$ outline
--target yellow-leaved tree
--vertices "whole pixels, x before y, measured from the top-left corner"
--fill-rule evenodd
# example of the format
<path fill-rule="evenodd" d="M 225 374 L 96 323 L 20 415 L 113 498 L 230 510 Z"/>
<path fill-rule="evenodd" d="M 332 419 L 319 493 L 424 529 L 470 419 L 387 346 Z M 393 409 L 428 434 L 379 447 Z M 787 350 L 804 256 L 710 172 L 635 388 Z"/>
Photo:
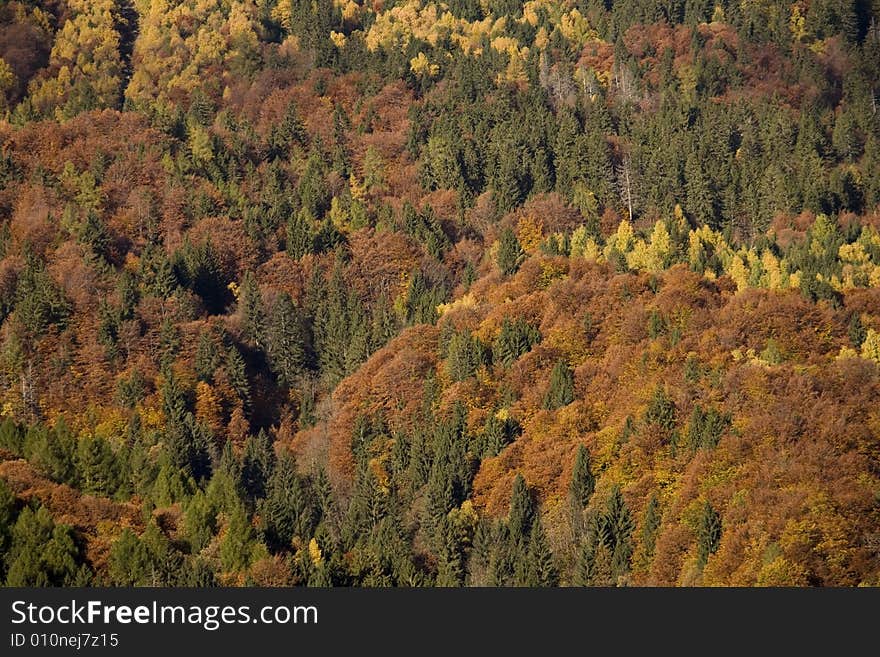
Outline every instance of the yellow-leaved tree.
<path fill-rule="evenodd" d="M 247 72 L 255 63 L 259 54 L 259 43 L 257 34 L 258 10 L 253 0 L 235 0 L 221 3 L 209 0 L 154 0 L 148 3 L 140 3 L 140 33 L 134 45 L 132 77 L 126 90 L 126 97 L 137 104 L 185 98 L 197 88 L 203 88 L 209 81 L 218 85 L 226 74 Z"/>
<path fill-rule="evenodd" d="M 123 21 L 119 5 L 113 0 L 72 0 L 67 4 L 72 14 L 57 33 L 45 75 L 33 80 L 29 87 L 31 103 L 36 114 L 62 120 L 92 109 L 117 107 L 121 100 L 124 67 L 120 49 L 120 34 L 117 28 Z"/>

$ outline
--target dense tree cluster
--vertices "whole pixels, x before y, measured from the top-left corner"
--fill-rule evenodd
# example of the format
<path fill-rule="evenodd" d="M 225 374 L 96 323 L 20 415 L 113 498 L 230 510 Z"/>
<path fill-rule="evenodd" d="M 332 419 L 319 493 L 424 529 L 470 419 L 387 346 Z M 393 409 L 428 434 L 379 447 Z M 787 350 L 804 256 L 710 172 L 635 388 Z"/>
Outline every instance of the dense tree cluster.
<path fill-rule="evenodd" d="M 876 548 L 880 375 L 880 6 L 873 0 L 749 1 L 592 0 L 351 2 L 288 0 L 11 0 L 0 6 L 0 579 L 11 585 L 586 585 L 673 584 L 848 585 L 880 583 Z"/>

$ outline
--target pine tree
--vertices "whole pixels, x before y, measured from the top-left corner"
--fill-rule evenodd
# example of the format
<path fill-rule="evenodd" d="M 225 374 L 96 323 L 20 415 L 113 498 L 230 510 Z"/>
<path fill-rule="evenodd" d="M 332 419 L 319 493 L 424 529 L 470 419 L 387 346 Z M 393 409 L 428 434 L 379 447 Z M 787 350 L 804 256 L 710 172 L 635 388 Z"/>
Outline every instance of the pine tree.
<path fill-rule="evenodd" d="M 349 297 L 343 277 L 342 264 L 337 260 L 329 285 L 326 286 L 324 300 L 317 306 L 315 318 L 315 350 L 318 356 L 321 373 L 326 380 L 333 386 L 346 375 L 347 352 L 350 346 Z"/>
<path fill-rule="evenodd" d="M 106 227 L 98 214 L 95 210 L 90 210 L 86 213 L 86 217 L 79 228 L 77 237 L 80 243 L 89 248 L 92 253 L 99 258 L 105 258 L 107 254 L 107 250 L 110 243 L 110 237 Z"/>
<path fill-rule="evenodd" d="M 391 338 L 397 334 L 398 328 L 392 305 L 389 301 L 386 293 L 383 291 L 377 300 L 372 304 L 372 315 L 370 328 L 369 345 L 370 352 L 373 352 L 385 346 Z"/>
<path fill-rule="evenodd" d="M 276 461 L 276 456 L 268 435 L 265 430 L 261 429 L 255 436 L 248 436 L 245 442 L 242 460 L 242 468 L 241 477 L 244 490 L 248 497 L 253 500 L 258 500 L 264 497 L 267 489 L 267 485 L 273 474 Z"/>
<path fill-rule="evenodd" d="M 612 490 L 606 505 L 606 509 L 599 520 L 599 534 L 604 537 L 604 542 L 611 555 L 612 572 L 615 579 L 629 571 L 632 552 L 632 534 L 635 527 L 631 514 L 625 502 L 619 486 L 615 485 Z"/>
<path fill-rule="evenodd" d="M 253 561 L 258 549 L 259 544 L 254 529 L 243 505 L 239 504 L 232 511 L 229 516 L 226 529 L 220 544 L 220 556 L 222 567 L 227 571 L 241 571 L 247 569 Z"/>
<path fill-rule="evenodd" d="M 241 481 L 242 476 L 238 461 L 232 449 L 231 443 L 226 442 L 219 465 L 215 470 L 205 490 L 206 496 L 211 507 L 219 513 L 229 514 L 242 499 Z"/>
<path fill-rule="evenodd" d="M 571 499 L 578 507 L 582 509 L 586 507 L 595 489 L 595 478 L 591 470 L 590 455 L 588 448 L 584 445 L 579 445 L 577 451 L 571 480 L 569 488 L 569 494 Z"/>
<path fill-rule="evenodd" d="M 645 414 L 644 419 L 647 424 L 652 426 L 661 431 L 664 436 L 668 436 L 675 428 L 676 422 L 676 407 L 674 401 L 668 397 L 662 386 L 656 387 Z"/>
<path fill-rule="evenodd" d="M 76 459 L 77 441 L 62 415 L 56 422 L 54 427 L 49 429 L 42 425 L 31 425 L 25 435 L 23 448 L 25 457 L 33 462 L 55 481 L 75 485 L 77 481 Z"/>
<path fill-rule="evenodd" d="M 242 335 L 244 339 L 258 348 L 262 348 L 265 329 L 265 310 L 261 291 L 252 272 L 248 271 L 243 276 L 239 294 L 239 306 L 241 310 L 242 326 Z"/>
<path fill-rule="evenodd" d="M 130 528 L 126 527 L 122 531 L 119 536 L 111 546 L 108 559 L 108 575 L 112 584 L 119 586 L 135 586 L 146 583 L 146 575 L 150 571 L 147 551 L 137 536 Z"/>
<path fill-rule="evenodd" d="M 108 442 L 99 436 L 88 436 L 79 440 L 76 457 L 76 463 L 79 476 L 80 487 L 84 492 L 95 493 L 106 496 L 111 496 L 115 494 L 121 485 L 121 468 L 116 456 Z"/>
<path fill-rule="evenodd" d="M 521 356 L 531 350 L 534 345 L 540 341 L 540 334 L 538 330 L 521 319 L 512 320 L 505 318 L 502 322 L 501 330 L 493 345 L 493 361 L 508 367 Z"/>
<path fill-rule="evenodd" d="M 197 344 L 194 365 L 195 372 L 198 380 L 208 383 L 212 383 L 214 374 L 220 363 L 220 355 L 215 341 L 210 330 L 203 330 L 199 335 L 199 339 Z"/>
<path fill-rule="evenodd" d="M 225 310 L 227 303 L 231 300 L 226 277 L 214 247 L 211 242 L 206 240 L 195 246 L 186 241 L 174 256 L 175 270 L 178 279 L 201 298 L 208 313 L 213 315 L 222 314 Z"/>
<path fill-rule="evenodd" d="M 305 147 L 308 143 L 308 133 L 299 115 L 295 104 L 292 100 L 287 107 L 280 123 L 273 126 L 270 132 L 268 139 L 270 150 L 269 156 L 273 158 L 282 158 L 286 157 L 292 145 L 297 144 Z"/>
<path fill-rule="evenodd" d="M 21 427 L 10 417 L 6 417 L 0 424 L 0 448 L 8 450 L 18 455 L 21 455 L 24 445 L 24 433 Z"/>
<path fill-rule="evenodd" d="M 298 186 L 298 192 L 300 199 L 301 207 L 304 212 L 304 217 L 309 217 L 315 220 L 322 218 L 329 208 L 330 196 L 325 180 L 325 166 L 321 154 L 314 147 L 306 163 L 306 167 Z"/>
<path fill-rule="evenodd" d="M 152 283 L 150 287 L 151 292 L 160 299 L 168 299 L 173 296 L 179 285 L 179 280 L 170 261 L 164 253 L 157 253 L 154 257 L 154 271 L 152 274 Z"/>
<path fill-rule="evenodd" d="M 533 587 L 550 587 L 557 586 L 559 582 L 559 575 L 540 518 L 536 517 L 530 535 L 527 556 L 527 571 L 525 585 Z"/>
<path fill-rule="evenodd" d="M 513 541 L 521 544 L 525 542 L 529 536 L 536 517 L 537 511 L 534 500 L 521 474 L 517 474 L 514 482 L 507 524 Z"/>
<path fill-rule="evenodd" d="M 447 350 L 446 366 L 448 374 L 453 381 L 463 381 L 473 376 L 478 368 L 483 362 L 483 351 L 482 346 L 476 339 L 472 337 L 469 331 L 455 333 L 450 340 Z"/>
<path fill-rule="evenodd" d="M 580 161 L 586 187 L 601 204 L 607 205 L 611 202 L 612 184 L 614 177 L 614 168 L 612 164 L 608 142 L 604 133 L 605 129 L 600 125 L 592 128 L 578 138 L 578 147 L 580 151 Z M 632 200 L 635 196 L 631 177 L 630 167 L 627 160 L 626 167 L 621 166 L 621 178 L 626 181 L 626 198 Z M 594 104 L 594 108 L 605 106 L 603 101 Z M 591 109 L 591 115 L 598 113 Z"/>
<path fill-rule="evenodd" d="M 575 183 L 580 176 L 581 172 L 577 139 L 580 132 L 580 126 L 574 113 L 567 108 L 563 108 L 558 117 L 558 126 L 554 148 L 554 166 L 556 178 L 556 190 L 562 196 L 570 200 Z"/>
<path fill-rule="evenodd" d="M 483 458 L 490 458 L 499 454 L 506 446 L 512 442 L 520 431 L 519 425 L 510 417 L 501 418 L 498 413 L 491 413 L 488 417 L 484 426 L 479 445 L 479 452 Z M 501 412 L 506 416 L 506 410 Z"/>
<path fill-rule="evenodd" d="M 5 557 L 11 543 L 12 530 L 14 525 L 16 508 L 16 500 L 15 496 L 3 479 L 0 479 L 0 582 L 5 581 Z"/>
<path fill-rule="evenodd" d="M 574 378 L 573 373 L 566 363 L 560 360 L 556 364 L 551 373 L 549 389 L 545 395 L 543 403 L 544 408 L 550 410 L 555 410 L 574 402 Z"/>
<path fill-rule="evenodd" d="M 861 319 L 861 315 L 856 311 L 851 318 L 848 327 L 848 335 L 851 345 L 856 349 L 860 349 L 867 335 L 867 330 Z"/>
<path fill-rule="evenodd" d="M 141 551 L 144 569 L 143 583 L 150 586 L 171 586 L 178 585 L 183 571 L 184 558 L 182 554 L 174 548 L 170 540 L 158 526 L 155 521 L 151 520 L 146 530 L 140 537 Z"/>
<path fill-rule="evenodd" d="M 685 172 L 687 199 L 686 206 L 688 212 L 698 224 L 704 224 L 714 229 L 718 228 L 716 216 L 714 196 L 703 165 L 703 159 L 692 152 L 687 158 L 685 166 Z"/>
<path fill-rule="evenodd" d="M 280 456 L 268 482 L 266 496 L 260 506 L 261 515 L 269 545 L 278 549 L 289 546 L 294 536 L 305 538 L 310 536 L 317 521 L 317 509 L 306 481 L 297 474 L 295 461 L 289 451 Z"/>
<path fill-rule="evenodd" d="M 315 250 L 315 217 L 306 208 L 302 208 L 290 217 L 287 223 L 285 248 L 287 255 L 296 260 L 300 260 Z"/>
<path fill-rule="evenodd" d="M 487 578 L 489 586 L 504 586 L 510 583 L 511 579 L 515 574 L 516 564 L 523 564 L 525 560 L 521 558 L 525 540 L 523 536 L 515 540 L 506 522 L 499 522 L 492 533 L 493 544 L 488 556 Z"/>
<path fill-rule="evenodd" d="M 614 558 L 612 553 L 604 542 L 600 542 L 596 547 L 593 558 L 594 563 L 592 579 L 589 585 L 600 587 L 609 587 L 617 585 L 616 571 L 614 563 Z"/>
<path fill-rule="evenodd" d="M 642 523 L 641 540 L 645 557 L 649 559 L 653 557 L 656 543 L 657 534 L 659 530 L 662 518 L 662 514 L 656 494 L 652 494 L 647 504 Z"/>
<path fill-rule="evenodd" d="M 525 256 L 519 241 L 513 231 L 509 228 L 505 228 L 500 235 L 496 255 L 496 262 L 499 268 L 504 275 L 512 275 L 518 270 Z"/>
<path fill-rule="evenodd" d="M 45 507 L 39 506 L 36 510 L 26 507 L 19 513 L 11 533 L 11 545 L 6 555 L 6 563 L 8 567 L 6 585 L 16 587 L 71 586 L 79 569 L 78 562 L 80 555 L 72 529 L 66 525 L 56 525 L 49 512 Z"/>
<path fill-rule="evenodd" d="M 717 551 L 720 545 L 722 530 L 722 521 L 720 516 L 714 509 L 708 499 L 702 507 L 701 514 L 698 521 L 697 542 L 697 561 L 700 568 L 704 567 L 708 560 L 709 556 Z"/>
<path fill-rule="evenodd" d="M 69 315 L 70 307 L 62 292 L 46 270 L 44 263 L 30 253 L 26 259 L 25 266 L 18 278 L 15 296 L 15 316 L 30 338 L 39 337 L 50 325 L 63 323 Z"/>
<path fill-rule="evenodd" d="M 250 385 L 246 370 L 246 365 L 241 353 L 235 345 L 231 345 L 226 354 L 224 366 L 228 375 L 230 383 L 235 391 L 242 405 L 246 411 L 250 409 L 251 403 Z"/>
<path fill-rule="evenodd" d="M 375 475 L 367 462 L 366 463 L 359 467 L 355 484 L 355 491 L 345 519 L 343 530 L 343 539 L 346 544 L 354 544 L 361 536 L 370 535 L 388 513 L 388 496 L 380 487 Z"/>
<path fill-rule="evenodd" d="M 268 353 L 271 366 L 276 373 L 282 385 L 291 386 L 302 372 L 305 365 L 306 344 L 303 318 L 288 294 L 281 293 L 273 306 L 268 328 Z"/>
<path fill-rule="evenodd" d="M 204 493 L 198 490 L 185 506 L 183 525 L 184 533 L 193 553 L 199 552 L 210 542 L 216 531 L 216 511 L 211 505 Z"/>
<path fill-rule="evenodd" d="M 595 544 L 591 540 L 584 539 L 580 547 L 577 558 L 574 575 L 572 582 L 574 586 L 582 587 L 591 586 L 595 576 Z"/>
<path fill-rule="evenodd" d="M 442 587 L 457 587 L 462 585 L 464 581 L 464 567 L 461 549 L 454 527 L 448 519 L 444 519 L 440 533 L 440 547 L 438 557 L 438 571 L 436 585 Z"/>

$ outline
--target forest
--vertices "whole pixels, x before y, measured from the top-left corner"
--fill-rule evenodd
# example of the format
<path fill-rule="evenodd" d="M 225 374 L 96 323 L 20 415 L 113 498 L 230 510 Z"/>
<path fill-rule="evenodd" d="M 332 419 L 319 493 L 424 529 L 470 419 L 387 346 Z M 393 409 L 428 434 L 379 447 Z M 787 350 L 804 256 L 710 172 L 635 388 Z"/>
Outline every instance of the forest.
<path fill-rule="evenodd" d="M 880 2 L 876 0 L 199 0 L 8 0 L 0 4 L 0 581 L 8 586 L 880 586 Z"/>

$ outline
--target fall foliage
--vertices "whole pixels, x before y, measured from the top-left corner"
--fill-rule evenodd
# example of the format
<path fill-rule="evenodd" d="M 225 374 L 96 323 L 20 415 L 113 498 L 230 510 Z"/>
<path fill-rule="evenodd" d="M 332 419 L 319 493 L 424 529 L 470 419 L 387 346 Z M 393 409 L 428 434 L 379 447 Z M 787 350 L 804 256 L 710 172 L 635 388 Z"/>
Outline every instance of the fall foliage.
<path fill-rule="evenodd" d="M 12 0 L 0 6 L 0 580 L 9 585 L 616 586 L 879 586 L 880 580 L 880 34 L 877 2 L 600 2 L 592 0 L 339 2 L 328 0 Z"/>

